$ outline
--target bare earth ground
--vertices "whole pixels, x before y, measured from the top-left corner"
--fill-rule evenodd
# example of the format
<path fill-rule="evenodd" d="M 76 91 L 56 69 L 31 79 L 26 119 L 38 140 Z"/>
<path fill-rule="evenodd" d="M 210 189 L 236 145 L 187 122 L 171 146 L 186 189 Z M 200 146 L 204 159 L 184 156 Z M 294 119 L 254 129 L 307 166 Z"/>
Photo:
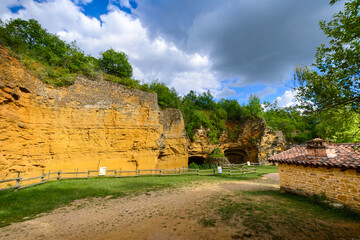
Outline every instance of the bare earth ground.
<path fill-rule="evenodd" d="M 107 199 L 95 198 L 75 201 L 72 205 L 57 209 L 50 213 L 42 214 L 35 219 L 13 224 L 0 229 L 0 239 L 119 239 L 235 239 L 272 239 L 272 237 L 266 234 L 259 238 L 246 232 L 250 231 L 243 226 L 227 224 L 218 220 L 215 225 L 207 226 L 201 223 L 201 219 L 208 217 L 216 217 L 216 213 L 203 206 L 211 205 L 211 201 L 226 195 L 230 195 L 237 191 L 254 191 L 274 189 L 279 189 L 278 174 L 269 174 L 266 178 L 250 181 L 228 181 L 200 184 L 180 189 L 159 191 L 131 197 L 112 199 L 110 195 Z M 360 224 L 353 226 L 347 226 L 347 229 L 360 229 Z M 298 239 L 309 239 L 302 237 L 300 235 Z"/>

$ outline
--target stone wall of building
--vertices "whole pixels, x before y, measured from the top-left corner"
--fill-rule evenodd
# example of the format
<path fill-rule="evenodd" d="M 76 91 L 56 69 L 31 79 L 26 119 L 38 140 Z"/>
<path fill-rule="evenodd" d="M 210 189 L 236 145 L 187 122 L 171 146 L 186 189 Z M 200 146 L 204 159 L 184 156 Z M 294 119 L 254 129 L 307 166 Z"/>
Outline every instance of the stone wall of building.
<path fill-rule="evenodd" d="M 326 198 L 343 204 L 360 213 L 360 173 L 357 173 L 356 170 L 351 169 L 344 171 L 338 168 L 314 167 L 305 167 L 301 165 L 278 163 L 281 189 L 298 194 L 310 196 L 315 194 L 320 195 L 325 194 Z"/>

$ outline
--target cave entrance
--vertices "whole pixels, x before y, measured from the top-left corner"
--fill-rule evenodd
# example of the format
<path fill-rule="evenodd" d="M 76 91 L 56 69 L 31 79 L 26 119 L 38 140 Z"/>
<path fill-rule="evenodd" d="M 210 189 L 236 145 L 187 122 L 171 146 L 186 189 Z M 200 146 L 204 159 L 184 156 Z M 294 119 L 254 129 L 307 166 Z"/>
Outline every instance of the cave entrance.
<path fill-rule="evenodd" d="M 237 164 L 246 163 L 247 159 L 247 155 L 245 151 L 241 149 L 229 149 L 224 151 L 225 156 L 228 158 L 229 162 L 233 164 Z"/>
<path fill-rule="evenodd" d="M 199 165 L 200 165 L 204 164 L 206 159 L 204 157 L 198 156 L 192 156 L 188 158 L 188 164 L 190 165 L 191 163 L 195 163 Z"/>

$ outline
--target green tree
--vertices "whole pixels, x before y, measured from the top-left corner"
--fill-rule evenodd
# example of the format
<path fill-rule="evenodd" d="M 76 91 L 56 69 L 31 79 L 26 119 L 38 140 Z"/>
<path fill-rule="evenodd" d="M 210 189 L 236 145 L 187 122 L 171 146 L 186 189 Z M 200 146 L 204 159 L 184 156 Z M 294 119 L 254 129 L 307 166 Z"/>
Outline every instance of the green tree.
<path fill-rule="evenodd" d="M 330 110 L 319 113 L 319 123 L 316 127 L 317 132 L 320 137 L 324 139 L 332 139 L 336 142 L 360 142 L 360 133 L 359 128 L 360 116 L 355 112 L 347 110 L 346 108 L 350 108 L 350 106 L 344 107 L 333 108 Z"/>
<path fill-rule="evenodd" d="M 332 20 L 328 22 L 324 21 L 320 21 L 320 27 L 329 40 L 329 44 L 323 44 L 317 49 L 316 60 L 314 64 L 315 70 L 311 70 L 305 66 L 296 68 L 295 80 L 299 83 L 298 92 L 298 96 L 304 107 L 310 110 L 316 109 L 320 111 L 347 105 L 346 109 L 359 112 L 360 96 L 360 72 L 359 68 L 360 64 L 360 14 L 359 10 L 360 0 L 354 0 L 345 2 L 344 10 L 334 15 Z M 337 2 L 334 0 L 330 4 Z"/>
<path fill-rule="evenodd" d="M 259 97 L 258 97 L 254 95 L 250 95 L 249 99 L 249 103 L 246 105 L 245 106 L 245 113 L 247 118 L 252 118 L 254 119 L 263 117 L 263 111 Z"/>
<path fill-rule="evenodd" d="M 300 66 L 296 68 L 294 79 L 298 83 L 297 92 L 297 97 L 304 109 L 315 113 L 320 122 L 317 128 L 319 135 L 323 137 L 332 137 L 337 141 L 351 142 L 352 141 L 359 141 L 357 134 L 359 130 L 360 114 L 360 27 L 360 0 L 345 1 L 344 10 L 334 15 L 332 20 L 328 22 L 324 21 L 320 21 L 320 27 L 329 40 L 328 44 L 322 44 L 317 50 L 315 63 L 313 65 L 314 69 L 310 69 L 305 66 Z M 331 0 L 331 5 L 339 0 Z"/>
<path fill-rule="evenodd" d="M 180 106 L 181 111 L 182 111 L 185 123 L 185 127 L 187 135 L 193 142 L 194 138 L 194 132 L 201 127 L 203 127 L 210 130 L 209 135 L 210 140 L 214 143 L 218 142 L 219 137 L 225 128 L 225 123 L 227 116 L 227 114 L 225 110 L 213 100 L 213 97 L 209 91 L 201 94 L 197 94 L 193 91 L 191 91 L 183 97 Z"/>
<path fill-rule="evenodd" d="M 245 116 L 244 110 L 242 106 L 239 104 L 237 100 L 231 99 L 233 100 L 225 99 L 221 99 L 218 103 L 218 105 L 226 111 L 227 115 L 227 120 L 232 121 L 237 121 L 241 122 L 244 120 Z"/>
<path fill-rule="evenodd" d="M 132 77 L 133 71 L 132 67 L 128 61 L 128 56 L 123 52 L 118 52 L 113 49 L 110 49 L 106 51 L 101 53 L 101 58 L 100 56 L 99 63 L 104 72 L 123 78 L 128 78 Z"/>
<path fill-rule="evenodd" d="M 161 109 L 170 108 L 178 108 L 180 103 L 180 98 L 177 93 L 175 89 L 176 88 L 170 88 L 165 85 L 165 83 L 156 80 L 150 83 L 151 84 L 146 85 L 148 90 L 157 93 L 158 99 L 158 103 Z"/>
<path fill-rule="evenodd" d="M 279 130 L 283 132 L 287 140 L 293 142 L 301 143 L 307 140 L 310 140 L 317 136 L 315 128 L 317 123 L 313 115 L 306 115 L 302 114 L 297 108 L 293 107 L 288 107 L 282 108 L 278 106 L 276 100 L 273 104 L 266 102 L 264 103 L 266 111 L 264 113 L 264 117 L 268 126 L 272 127 L 275 130 Z"/>

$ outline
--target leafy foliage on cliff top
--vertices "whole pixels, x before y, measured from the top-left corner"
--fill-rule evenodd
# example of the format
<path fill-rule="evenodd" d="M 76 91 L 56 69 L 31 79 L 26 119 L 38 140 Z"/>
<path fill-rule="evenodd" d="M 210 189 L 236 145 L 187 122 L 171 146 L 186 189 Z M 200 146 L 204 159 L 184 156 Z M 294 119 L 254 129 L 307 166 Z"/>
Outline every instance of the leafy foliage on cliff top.
<path fill-rule="evenodd" d="M 8 48 L 38 77 L 46 83 L 57 86 L 64 86 L 73 84 L 75 79 L 79 73 L 91 78 L 96 78 L 107 73 L 122 78 L 126 79 L 121 82 L 126 85 L 135 86 L 134 80 L 130 79 L 132 76 L 132 68 L 125 53 L 119 52 L 112 49 L 103 52 L 100 59 L 87 55 L 77 46 L 75 41 L 69 44 L 62 40 L 56 35 L 50 33 L 45 29 L 34 19 L 27 20 L 17 19 L 13 19 L 6 22 L 0 21 L 0 44 Z M 118 82 L 119 80 L 113 77 L 104 77 L 108 80 Z"/>
<path fill-rule="evenodd" d="M 309 140 L 317 136 L 315 132 L 316 121 L 310 116 L 303 115 L 295 108 L 281 108 L 274 104 L 265 103 L 265 110 L 257 96 L 250 96 L 248 103 L 241 105 L 235 100 L 222 99 L 218 102 L 214 101 L 213 97 L 210 92 L 205 92 L 200 94 L 190 91 L 190 93 L 184 96 L 181 101 L 180 108 L 183 114 L 187 136 L 193 141 L 195 131 L 202 127 L 209 130 L 208 136 L 212 143 L 217 143 L 221 135 L 226 132 L 229 140 L 236 141 L 241 133 L 241 127 L 244 122 L 248 120 L 256 122 L 264 118 L 267 124 L 276 130 L 280 130 L 284 132 L 287 140 L 293 142 L 300 143 L 304 141 Z"/>
<path fill-rule="evenodd" d="M 236 140 L 241 132 L 241 125 L 248 119 L 255 121 L 265 118 L 269 125 L 275 129 L 284 131 L 288 140 L 298 142 L 309 139 L 314 136 L 313 127 L 313 122 L 301 116 L 295 109 L 282 109 L 273 106 L 265 113 L 259 98 L 255 96 L 250 96 L 248 104 L 240 105 L 237 100 L 222 99 L 216 102 L 209 91 L 198 94 L 192 91 L 181 98 L 174 88 L 170 88 L 163 83 L 156 80 L 149 83 L 143 83 L 132 78 L 132 68 L 125 53 L 116 51 L 112 49 L 102 52 L 99 59 L 87 55 L 77 46 L 76 42 L 66 43 L 57 36 L 48 32 L 34 19 L 26 20 L 16 19 L 5 22 L 0 21 L 0 43 L 8 48 L 40 79 L 46 83 L 58 86 L 65 86 L 73 84 L 76 78 L 80 74 L 93 79 L 99 78 L 144 91 L 157 93 L 160 109 L 171 108 L 180 108 L 183 114 L 187 136 L 193 141 L 195 131 L 202 127 L 209 130 L 209 137 L 212 143 L 217 143 L 221 135 L 227 132 L 229 139 Z"/>
<path fill-rule="evenodd" d="M 129 63 L 128 60 L 128 56 L 123 52 L 118 52 L 113 49 L 110 49 L 106 51 L 101 53 L 102 57 L 99 60 L 99 64 L 103 70 L 104 71 L 109 74 L 111 74 L 117 76 L 121 78 L 131 78 L 133 73 L 133 71 L 132 67 Z"/>
<path fill-rule="evenodd" d="M 312 115 L 301 114 L 301 112 L 295 107 L 291 107 L 281 108 L 277 106 L 277 102 L 272 104 L 265 101 L 264 106 L 266 110 L 264 113 L 264 117 L 268 125 L 272 127 L 275 130 L 279 130 L 283 132 L 287 140 L 292 142 L 299 143 L 315 138 L 317 135 L 316 127 L 318 123 L 316 118 Z"/>

